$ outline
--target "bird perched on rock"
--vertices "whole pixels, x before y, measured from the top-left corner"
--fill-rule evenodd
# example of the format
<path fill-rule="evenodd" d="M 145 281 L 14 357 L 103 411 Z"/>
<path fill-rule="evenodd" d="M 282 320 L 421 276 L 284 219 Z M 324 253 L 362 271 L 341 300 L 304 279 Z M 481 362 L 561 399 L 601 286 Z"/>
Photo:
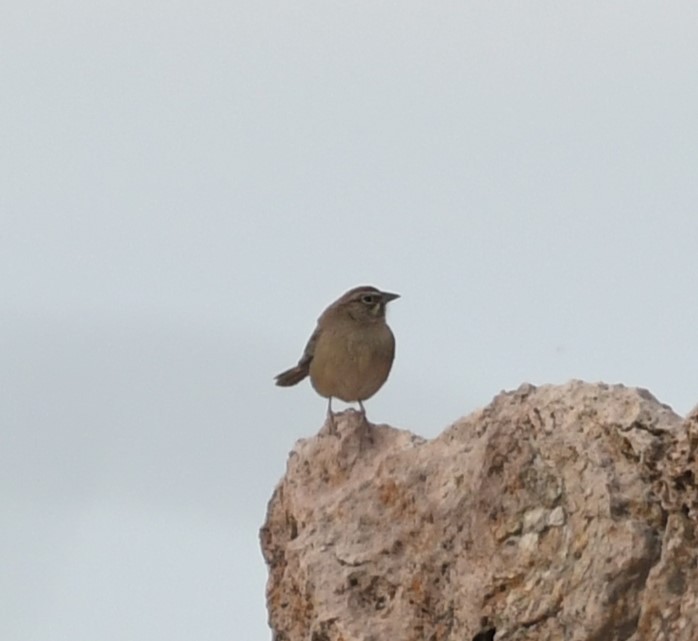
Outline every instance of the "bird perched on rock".
<path fill-rule="evenodd" d="M 398 294 L 383 292 L 372 286 L 359 286 L 348 291 L 332 304 L 322 313 L 297 365 L 275 377 L 276 384 L 283 387 L 295 385 L 309 375 L 313 387 L 320 396 L 328 398 L 328 415 L 331 431 L 335 431 L 331 403 L 333 397 L 349 402 L 358 402 L 365 419 L 364 401 L 371 397 L 381 388 L 388 376 L 394 359 L 395 339 L 385 319 L 387 303 L 398 298 Z"/>

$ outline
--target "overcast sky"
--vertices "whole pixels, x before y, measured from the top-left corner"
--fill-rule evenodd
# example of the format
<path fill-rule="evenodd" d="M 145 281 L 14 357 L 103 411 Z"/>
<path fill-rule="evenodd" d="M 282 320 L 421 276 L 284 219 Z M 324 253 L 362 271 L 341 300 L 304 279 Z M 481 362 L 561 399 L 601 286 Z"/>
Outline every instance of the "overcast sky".
<path fill-rule="evenodd" d="M 346 289 L 368 283 L 402 294 L 388 314 L 398 343 L 391 380 L 367 405 L 368 417 L 429 436 L 520 383 L 560 383 L 575 378 L 645 387 L 683 415 L 698 402 L 698 39 L 696 2 L 315 2 L 14 0 L 0 8 L 0 557 L 0 638 L 7 641 L 267 641 L 264 565 L 256 537 L 267 503 L 295 440 L 318 432 L 326 406 L 306 382 L 289 390 L 274 387 L 273 376 L 296 362 L 320 312 Z"/>

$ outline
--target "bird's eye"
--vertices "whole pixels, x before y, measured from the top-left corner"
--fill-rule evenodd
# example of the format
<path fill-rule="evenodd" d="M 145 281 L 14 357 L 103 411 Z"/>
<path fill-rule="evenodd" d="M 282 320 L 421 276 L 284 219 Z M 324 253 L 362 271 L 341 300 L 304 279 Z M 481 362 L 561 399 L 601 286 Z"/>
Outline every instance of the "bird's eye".
<path fill-rule="evenodd" d="M 370 294 L 366 294 L 361 297 L 361 301 L 367 305 L 371 305 L 375 303 L 376 299 L 375 295 Z"/>

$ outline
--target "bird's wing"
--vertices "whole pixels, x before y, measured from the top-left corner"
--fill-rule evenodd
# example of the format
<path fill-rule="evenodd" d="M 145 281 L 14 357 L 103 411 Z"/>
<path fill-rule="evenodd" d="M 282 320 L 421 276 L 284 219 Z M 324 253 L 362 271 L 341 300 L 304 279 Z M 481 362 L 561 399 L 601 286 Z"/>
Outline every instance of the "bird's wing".
<path fill-rule="evenodd" d="M 308 368 L 313 358 L 315 352 L 315 348 L 321 331 L 319 326 L 316 328 L 306 344 L 303 354 L 298 362 L 298 366 L 305 369 Z"/>
<path fill-rule="evenodd" d="M 305 378 L 309 374 L 310 364 L 313 358 L 316 345 L 320 331 L 318 326 L 311 336 L 297 365 L 283 372 L 275 377 L 277 385 L 284 387 L 293 386 Z"/>

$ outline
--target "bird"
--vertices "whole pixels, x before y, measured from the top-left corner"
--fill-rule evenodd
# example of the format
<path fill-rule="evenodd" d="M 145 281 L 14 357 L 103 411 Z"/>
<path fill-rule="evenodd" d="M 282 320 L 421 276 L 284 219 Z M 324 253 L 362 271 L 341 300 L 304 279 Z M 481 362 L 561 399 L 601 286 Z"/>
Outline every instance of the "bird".
<path fill-rule="evenodd" d="M 323 311 L 297 365 L 275 376 L 276 385 L 284 387 L 293 386 L 309 376 L 312 386 L 318 394 L 328 399 L 327 414 L 331 432 L 336 433 L 331 399 L 336 398 L 346 402 L 358 402 L 364 422 L 366 414 L 363 402 L 373 396 L 387 380 L 395 356 L 395 338 L 386 321 L 386 305 L 399 297 L 399 294 L 381 291 L 375 287 L 366 285 L 351 288 Z"/>

